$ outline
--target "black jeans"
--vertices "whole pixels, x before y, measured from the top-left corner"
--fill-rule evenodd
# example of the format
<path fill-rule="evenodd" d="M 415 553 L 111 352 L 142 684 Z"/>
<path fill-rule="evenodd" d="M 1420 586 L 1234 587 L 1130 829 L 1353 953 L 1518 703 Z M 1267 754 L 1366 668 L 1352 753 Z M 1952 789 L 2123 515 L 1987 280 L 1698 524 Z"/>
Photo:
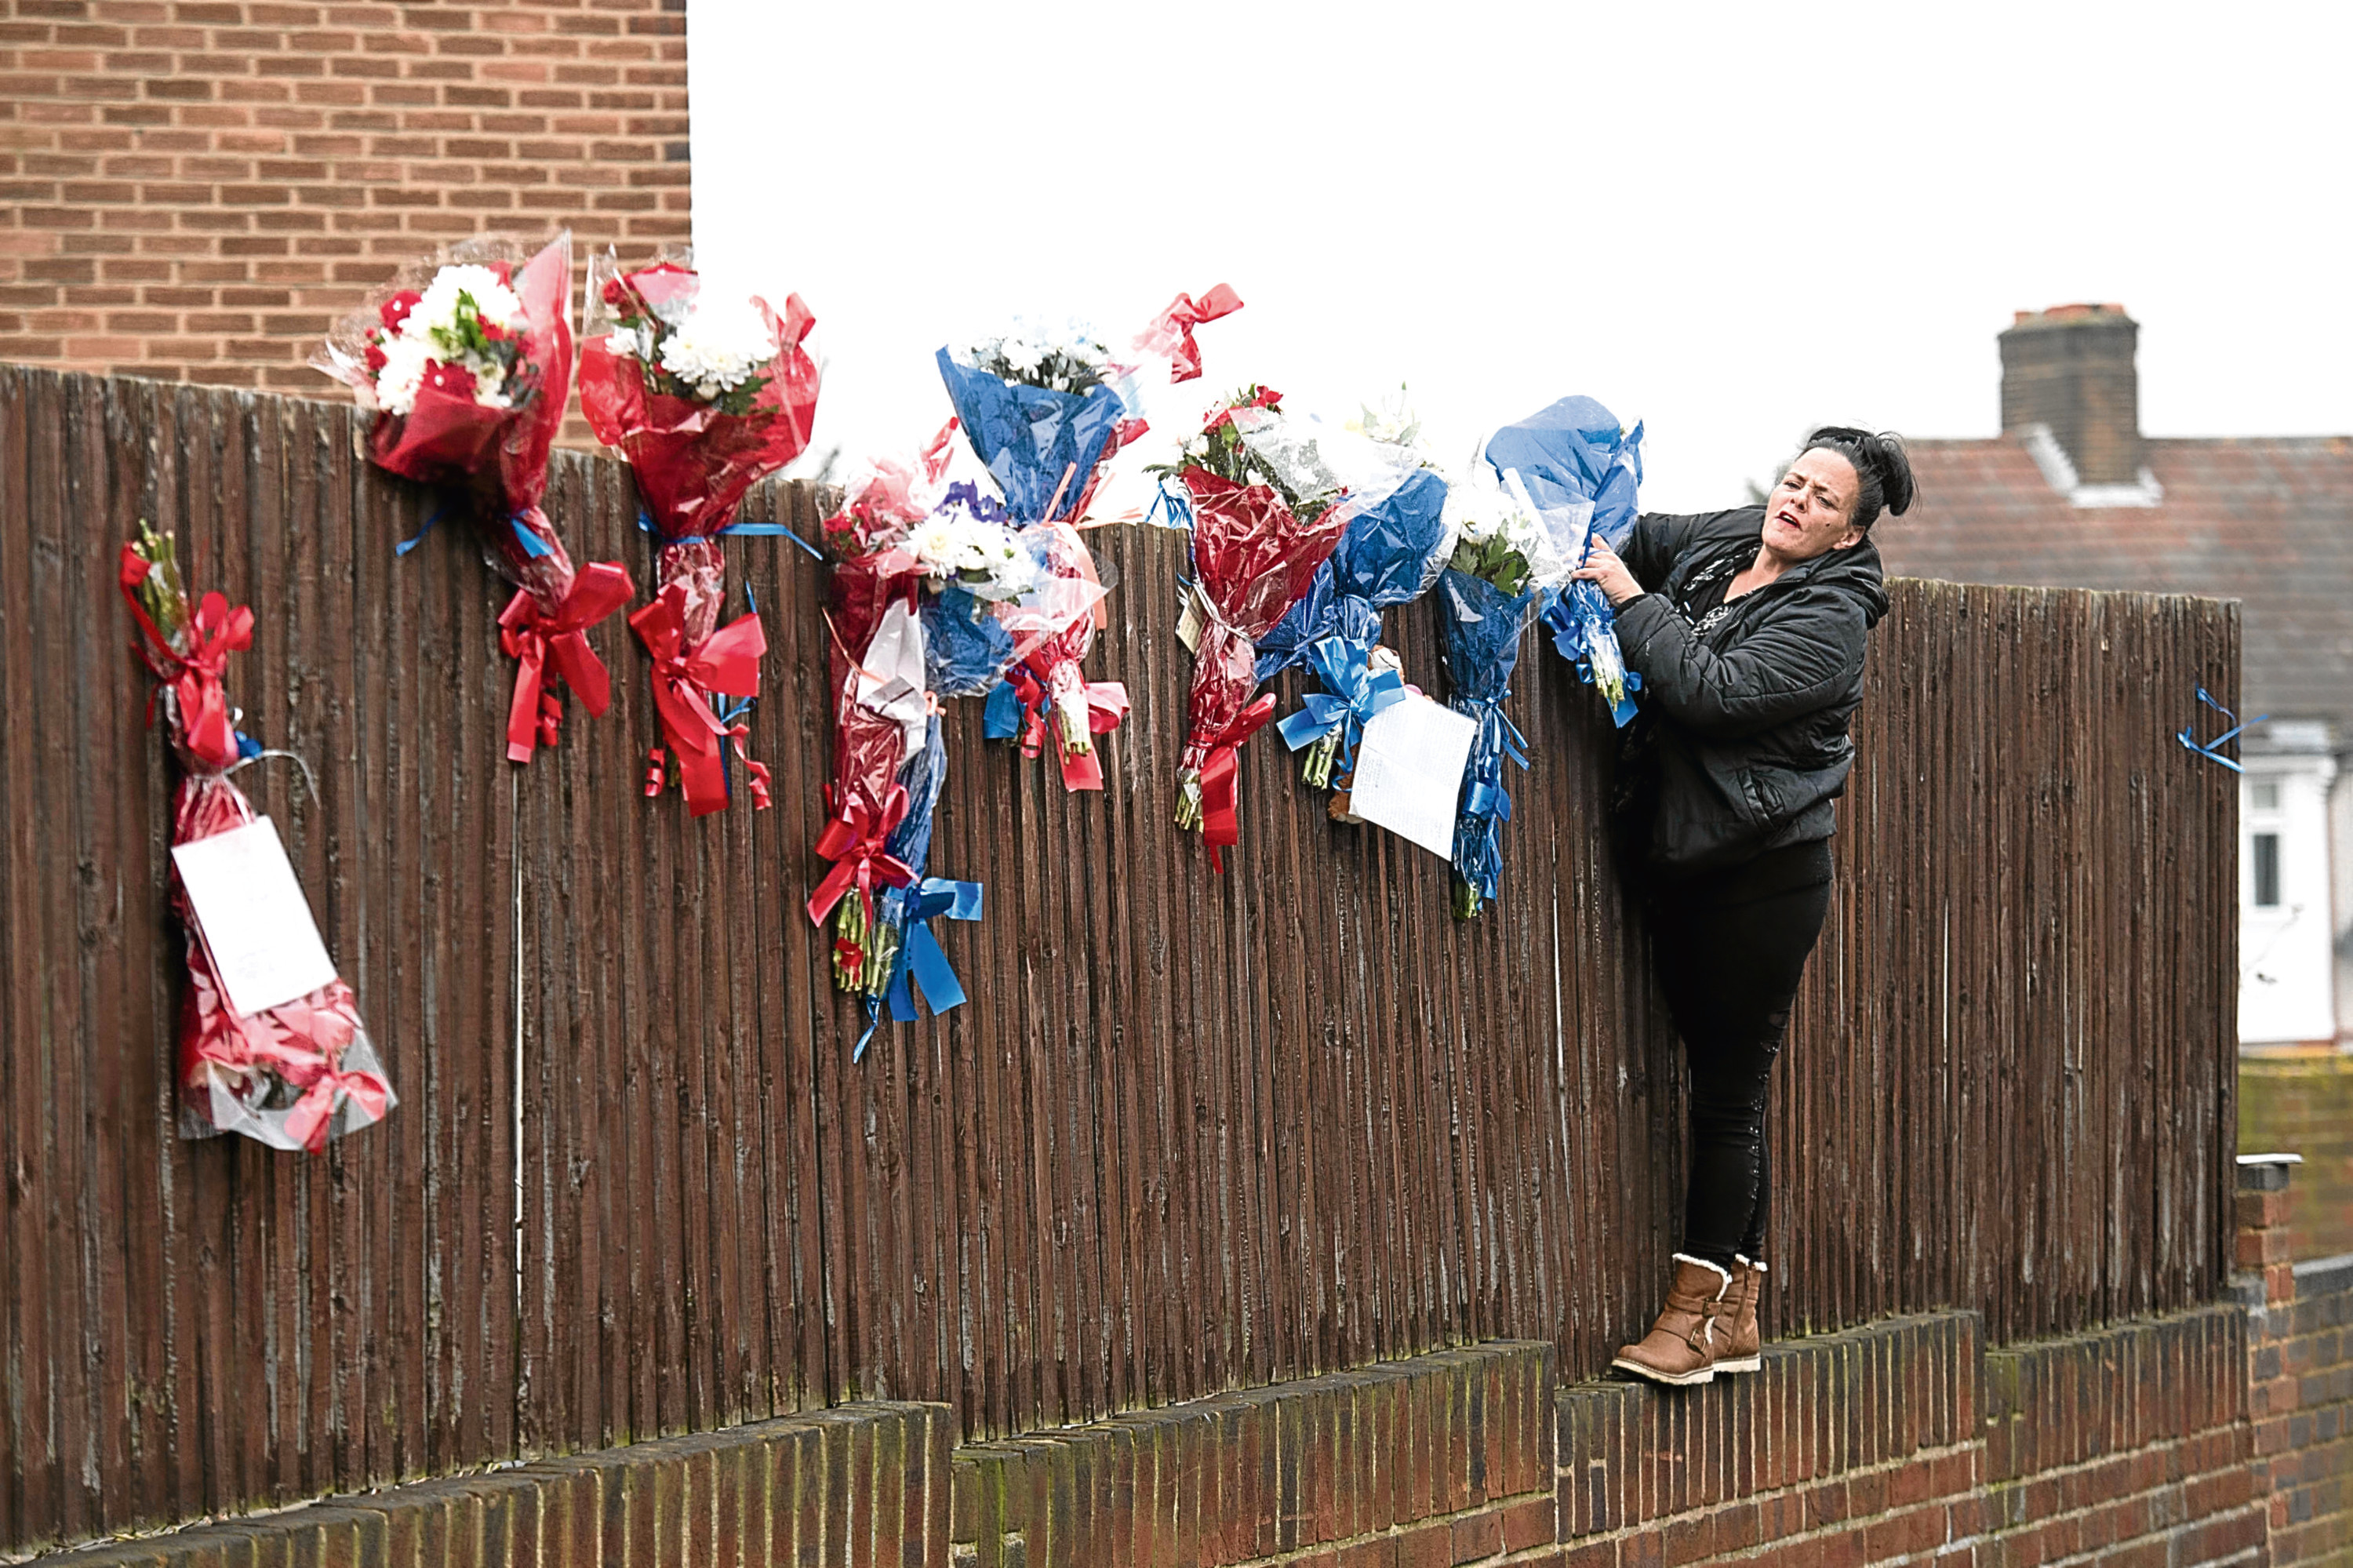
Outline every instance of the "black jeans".
<path fill-rule="evenodd" d="M 1806 960 L 1816 944 L 1830 902 L 1831 865 L 1827 841 L 1774 850 L 1744 865 L 1687 880 L 1652 879 L 1650 890 L 1654 964 L 1685 1050 L 1690 1079 L 1691 1166 L 1683 1252 L 1730 1267 L 1736 1254 L 1759 1259 L 1769 1203 L 1765 1118 L 1767 1085 Z"/>

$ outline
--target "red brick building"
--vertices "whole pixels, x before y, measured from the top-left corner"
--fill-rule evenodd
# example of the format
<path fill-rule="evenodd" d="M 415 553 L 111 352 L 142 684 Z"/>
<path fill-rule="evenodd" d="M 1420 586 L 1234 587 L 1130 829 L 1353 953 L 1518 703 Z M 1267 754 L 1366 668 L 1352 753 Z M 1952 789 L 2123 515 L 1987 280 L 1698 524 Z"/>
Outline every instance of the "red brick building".
<path fill-rule="evenodd" d="M 2331 1042 L 2353 1006 L 2353 971 L 2335 956 L 2353 932 L 2353 788 L 2340 777 L 2340 750 L 2353 736 L 2353 438 L 2145 439 L 2138 428 L 2135 323 L 2118 304 L 2084 304 L 2021 313 L 2002 336 L 2001 437 L 1911 443 L 1921 494 L 1915 511 L 1880 532 L 1881 547 L 1896 572 L 1972 582 L 2159 591 L 2234 599 L 2242 602 L 2244 715 L 2270 715 L 2247 738 L 2242 836 L 2242 1040 L 2260 1044 Z M 2183 716 L 2211 736 L 2226 723 L 2182 692 Z"/>
<path fill-rule="evenodd" d="M 303 363 L 328 323 L 405 262 L 444 240 L 496 228 L 536 236 L 569 225 L 582 251 L 609 243 L 634 256 L 690 237 L 685 0 L 555 0 L 402 5 L 227 0 L 0 0 L 0 358 L 166 379 L 323 393 L 327 384 Z"/>

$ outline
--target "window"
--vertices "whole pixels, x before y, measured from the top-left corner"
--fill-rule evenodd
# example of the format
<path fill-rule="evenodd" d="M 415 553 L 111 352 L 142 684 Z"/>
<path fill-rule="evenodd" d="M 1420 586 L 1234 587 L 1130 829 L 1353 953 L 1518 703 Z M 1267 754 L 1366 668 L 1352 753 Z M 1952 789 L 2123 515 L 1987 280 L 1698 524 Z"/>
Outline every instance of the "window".
<path fill-rule="evenodd" d="M 2250 779 L 2250 809 L 2256 811 L 2276 811 L 2280 805 L 2280 787 L 2277 779 Z"/>
<path fill-rule="evenodd" d="M 2253 904 L 2259 907 L 2276 907 L 2280 905 L 2279 836 L 2276 832 L 2261 832 L 2253 835 Z"/>

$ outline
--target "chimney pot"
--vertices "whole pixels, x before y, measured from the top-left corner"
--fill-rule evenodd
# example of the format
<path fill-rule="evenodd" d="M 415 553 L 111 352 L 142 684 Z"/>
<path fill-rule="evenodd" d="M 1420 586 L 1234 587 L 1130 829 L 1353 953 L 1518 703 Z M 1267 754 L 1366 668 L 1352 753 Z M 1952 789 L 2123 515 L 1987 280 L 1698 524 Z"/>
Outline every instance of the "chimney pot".
<path fill-rule="evenodd" d="M 2137 323 L 2116 303 L 2070 303 L 2038 312 L 2016 312 L 2012 326 L 1999 334 L 2002 363 L 2001 424 L 2007 434 L 2035 425 L 2047 426 L 2086 484 L 2129 484 L 2137 482 L 2141 465 L 2136 359 Z"/>

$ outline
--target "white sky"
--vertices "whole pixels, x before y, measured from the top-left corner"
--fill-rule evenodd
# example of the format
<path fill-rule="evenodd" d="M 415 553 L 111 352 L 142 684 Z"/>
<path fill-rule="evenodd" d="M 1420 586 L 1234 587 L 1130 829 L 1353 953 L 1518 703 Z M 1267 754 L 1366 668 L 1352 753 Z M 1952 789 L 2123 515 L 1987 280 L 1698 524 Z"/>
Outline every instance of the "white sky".
<path fill-rule="evenodd" d="M 812 305 L 828 376 L 812 455 L 905 447 L 947 415 L 931 352 L 1002 327 L 1013 313 L 1081 316 L 1120 343 L 1176 292 L 1232 282 L 1248 308 L 1201 332 L 1210 390 L 1262 379 L 1298 407 L 1339 418 L 1402 379 L 1449 461 L 1489 429 L 1577 391 L 1649 423 L 1646 506 L 1684 510 L 1738 503 L 1812 422 L 1859 422 L 1925 436 L 1989 436 L 1998 420 L 1997 334 L 2015 310 L 2082 300 L 2121 301 L 2139 322 L 2143 428 L 2152 435 L 2353 433 L 2352 4 L 1683 5 L 1287 3 L 909 4 L 692 0 L 689 13 L 695 238 L 707 273 Z"/>

